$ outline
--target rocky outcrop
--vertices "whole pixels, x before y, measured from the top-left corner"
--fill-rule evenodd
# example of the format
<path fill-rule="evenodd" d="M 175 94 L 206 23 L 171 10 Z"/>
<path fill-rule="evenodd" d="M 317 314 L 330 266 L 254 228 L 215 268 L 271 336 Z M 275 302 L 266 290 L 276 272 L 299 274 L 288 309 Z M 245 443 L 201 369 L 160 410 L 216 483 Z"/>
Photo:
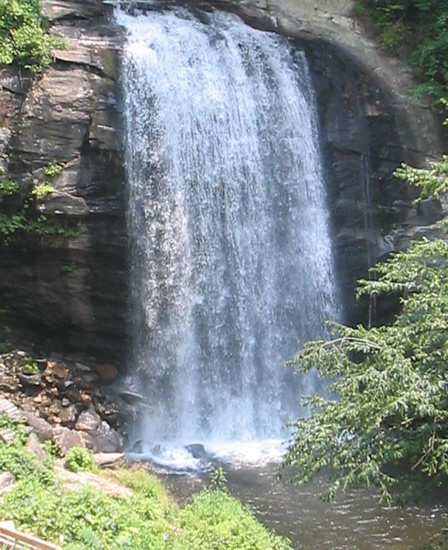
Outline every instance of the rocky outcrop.
<path fill-rule="evenodd" d="M 61 227 L 60 235 L 28 236 L 0 247 L 0 306 L 6 310 L 6 322 L 20 341 L 51 341 L 50 348 L 73 352 L 79 350 L 107 359 L 119 357 L 124 347 L 126 300 L 126 241 L 123 164 L 119 144 L 116 78 L 116 54 L 120 35 L 110 22 L 110 13 L 101 1 L 72 1 L 44 0 L 42 6 L 52 25 L 52 32 L 64 38 L 66 48 L 53 52 L 54 62 L 38 79 L 32 80 L 25 70 L 7 67 L 0 70 L 0 116 L 2 120 L 3 150 L 7 154 L 6 177 L 19 183 L 22 199 L 33 183 L 47 181 L 48 166 L 58 165 L 62 170 L 51 177 L 52 192 L 39 199 L 37 208 L 49 221 Z"/>
<path fill-rule="evenodd" d="M 0 355 L 0 416 L 4 415 L 17 422 L 22 422 L 27 426 L 27 431 L 33 433 L 41 441 L 53 441 L 63 456 L 72 447 L 86 447 L 95 452 L 106 453 L 120 451 L 123 446 L 123 432 L 124 426 L 120 410 L 116 402 L 107 397 L 94 368 L 78 363 L 33 358 L 21 351 L 15 351 Z M 8 437 L 8 430 L 0 430 L 0 440 Z"/>
<path fill-rule="evenodd" d="M 394 178 L 393 172 L 403 162 L 419 166 L 429 161 L 441 145 L 437 132 L 439 123 L 429 110 L 423 110 L 423 116 L 432 121 L 432 133 L 428 130 L 416 135 L 412 130 L 413 119 L 411 113 L 415 106 L 405 116 L 391 97 L 391 91 L 380 85 L 375 75 L 350 59 L 344 51 L 328 44 L 324 45 L 311 41 L 301 45 L 306 49 L 316 87 L 321 126 L 321 146 L 329 187 L 329 207 L 332 218 L 341 291 L 347 309 L 347 322 L 366 321 L 370 304 L 354 301 L 353 290 L 357 279 L 367 276 L 369 267 L 392 252 L 404 248 L 409 242 L 409 229 L 425 228 L 441 216 L 439 205 L 434 201 L 428 201 L 417 207 L 412 203 L 418 192 L 405 183 Z M 409 129 L 404 134 L 406 124 Z"/>

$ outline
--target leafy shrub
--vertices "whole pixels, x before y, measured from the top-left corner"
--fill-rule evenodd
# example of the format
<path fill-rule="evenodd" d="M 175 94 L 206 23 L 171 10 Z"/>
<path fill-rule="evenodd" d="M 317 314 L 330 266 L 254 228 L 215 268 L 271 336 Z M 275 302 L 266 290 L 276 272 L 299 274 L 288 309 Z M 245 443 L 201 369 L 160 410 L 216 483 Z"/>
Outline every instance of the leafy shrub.
<path fill-rule="evenodd" d="M 5 180 L 1 182 L 0 183 L 0 196 L 8 196 L 18 192 L 20 190 L 19 186 L 16 181 L 12 180 Z"/>
<path fill-rule="evenodd" d="M 381 296 L 396 294 L 401 297 L 401 312 L 392 324 L 368 329 L 361 325 L 354 328 L 333 324 L 334 340 L 308 342 L 292 362 L 301 373 L 317 367 L 320 375 L 330 381 L 330 397 L 315 395 L 305 401 L 311 412 L 309 418 L 299 419 L 294 425 L 295 430 L 285 463 L 294 469 L 293 478 L 297 484 L 303 484 L 321 471 L 329 472 L 326 497 L 332 498 L 338 490 L 362 484 L 376 487 L 384 501 L 390 502 L 399 482 L 399 497 L 406 491 L 417 493 L 448 481 L 448 371 L 446 367 L 448 363 L 448 223 L 439 223 L 438 230 L 444 238 L 432 240 L 423 239 L 374 268 L 377 280 L 360 281 L 358 295 Z M 448 190 L 448 158 L 436 163 L 427 170 L 402 167 L 397 175 L 421 187 L 424 193 L 442 193 Z"/>
<path fill-rule="evenodd" d="M 417 89 L 417 93 L 428 93 L 437 101 L 448 94 L 448 34 L 446 30 L 448 26 L 448 3 L 443 0 L 395 0 L 391 3 L 387 0 L 357 0 L 357 12 L 369 12 L 381 33 L 379 39 L 380 43 L 390 51 L 395 52 L 403 45 L 408 53 L 410 62 L 417 70 L 421 83 Z"/>
<path fill-rule="evenodd" d="M 59 163 L 57 163 L 51 162 L 45 169 L 45 176 L 50 177 L 50 178 L 60 174 L 63 168 L 63 164 Z"/>
<path fill-rule="evenodd" d="M 167 499 L 166 493 L 160 481 L 156 476 L 152 475 L 143 467 L 132 468 L 134 469 L 121 469 L 111 472 L 112 477 L 118 481 L 121 484 L 131 489 L 135 492 L 160 501 L 166 501 Z"/>
<path fill-rule="evenodd" d="M 86 471 L 93 471 L 95 468 L 95 463 L 91 454 L 87 449 L 79 447 L 73 447 L 66 453 L 65 468 L 73 472 Z"/>
<path fill-rule="evenodd" d="M 34 184 L 25 197 L 21 197 L 21 206 L 17 207 L 12 211 L 0 213 L 0 242 L 8 245 L 17 238 L 27 235 L 43 237 L 53 235 L 67 237 L 78 237 L 79 233 L 74 229 L 65 227 L 60 223 L 55 223 L 49 220 L 45 215 L 40 213 L 38 203 L 54 192 L 54 186 L 46 178 L 45 180 Z M 5 179 L 0 182 L 0 195 L 9 195 L 21 191 L 18 183 L 13 180 Z M 45 169 L 45 176 L 50 179 L 60 173 L 63 167 L 61 164 L 51 163 Z"/>
<path fill-rule="evenodd" d="M 199 548 L 203 550 L 223 549 L 230 550 L 285 550 L 291 548 L 286 540 L 271 533 L 257 521 L 248 508 L 244 507 L 241 503 L 226 493 L 215 490 L 202 492 L 194 498 L 192 503 L 181 512 L 181 525 L 183 530 L 180 548 L 187 550 L 195 550 Z"/>
<path fill-rule="evenodd" d="M 213 470 L 210 476 L 210 482 L 209 486 L 211 490 L 216 490 L 225 491 L 227 484 L 227 478 L 225 473 L 222 467 L 218 467 Z"/>
<path fill-rule="evenodd" d="M 52 185 L 47 182 L 46 182 L 35 185 L 31 193 L 37 200 L 40 200 L 53 193 L 54 189 Z"/>
<path fill-rule="evenodd" d="M 61 46 L 61 41 L 49 35 L 44 22 L 40 15 L 40 0 L 0 0 L 0 64 L 9 64 L 16 62 L 21 66 L 28 68 L 35 74 L 39 73 L 50 64 L 52 57 L 52 47 Z"/>
<path fill-rule="evenodd" d="M 47 485 L 51 483 L 53 479 L 53 474 L 52 469 L 53 463 L 51 457 L 47 456 L 41 461 L 35 454 L 28 451 L 25 447 L 25 434 L 24 427 L 20 423 L 14 422 L 4 415 L 0 415 L 0 428 L 9 428 L 15 432 L 15 437 L 11 442 L 0 445 L 0 471 L 5 472 L 10 472 L 18 480 L 26 479 L 43 485 Z"/>

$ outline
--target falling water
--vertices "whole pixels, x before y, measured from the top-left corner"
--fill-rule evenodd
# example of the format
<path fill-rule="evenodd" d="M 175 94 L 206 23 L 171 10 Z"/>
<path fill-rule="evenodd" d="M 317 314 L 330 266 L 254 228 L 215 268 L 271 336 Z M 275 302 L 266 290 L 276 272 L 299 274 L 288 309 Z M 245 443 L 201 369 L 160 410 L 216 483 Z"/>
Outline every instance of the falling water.
<path fill-rule="evenodd" d="M 336 317 L 335 287 L 324 178 L 321 163 L 315 101 L 306 57 L 281 37 L 249 28 L 235 15 L 214 13 L 197 16 L 184 9 L 134 16 L 118 12 L 117 21 L 127 29 L 128 37 L 123 62 L 123 81 L 126 127 L 126 165 L 129 184 L 129 229 L 131 245 L 131 270 L 133 341 L 131 360 L 134 387 L 145 395 L 151 407 L 136 426 L 136 436 L 150 442 L 165 441 L 255 440 L 284 437 L 284 424 L 300 413 L 299 397 L 314 390 L 314 377 L 300 379 L 282 366 L 306 340 L 322 336 L 325 319 Z"/>

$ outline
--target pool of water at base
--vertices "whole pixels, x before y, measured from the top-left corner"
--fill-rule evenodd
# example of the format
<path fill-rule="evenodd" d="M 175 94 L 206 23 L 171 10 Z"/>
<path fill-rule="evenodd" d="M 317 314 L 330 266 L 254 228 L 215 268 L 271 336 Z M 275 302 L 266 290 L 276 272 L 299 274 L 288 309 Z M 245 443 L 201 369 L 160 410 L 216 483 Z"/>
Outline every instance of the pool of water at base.
<path fill-rule="evenodd" d="M 277 533 L 289 538 L 294 549 L 299 550 L 420 550 L 431 538 L 440 534 L 443 528 L 448 527 L 448 494 L 443 503 L 429 502 L 403 508 L 382 506 L 373 493 L 362 489 L 350 492 L 337 498 L 334 503 L 326 503 L 316 498 L 318 487 L 314 483 L 300 489 L 288 483 L 276 481 L 274 465 L 259 467 L 225 467 L 228 482 L 227 487 L 231 494 L 251 506 L 258 519 L 265 525 Z M 163 475 L 163 481 L 173 495 L 181 500 L 186 499 L 206 485 L 209 477 L 204 474 L 188 475 Z"/>

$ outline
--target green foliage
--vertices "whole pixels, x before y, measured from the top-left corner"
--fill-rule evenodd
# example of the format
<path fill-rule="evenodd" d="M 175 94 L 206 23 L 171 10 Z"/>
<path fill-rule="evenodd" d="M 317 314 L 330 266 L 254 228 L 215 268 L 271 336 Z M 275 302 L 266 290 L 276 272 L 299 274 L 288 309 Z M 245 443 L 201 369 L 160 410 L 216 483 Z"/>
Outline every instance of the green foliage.
<path fill-rule="evenodd" d="M 60 174 L 63 168 L 63 164 L 57 163 L 50 163 L 45 169 L 45 175 L 50 178 Z"/>
<path fill-rule="evenodd" d="M 443 156 L 442 161 L 431 163 L 429 169 L 420 169 L 411 167 L 404 165 L 396 171 L 395 176 L 400 179 L 408 182 L 413 185 L 421 188 L 421 195 L 418 200 L 420 201 L 431 196 L 438 198 L 444 193 L 446 192 L 448 177 L 448 156 Z"/>
<path fill-rule="evenodd" d="M 1 181 L 0 184 L 0 196 L 8 196 L 16 193 L 20 190 L 19 186 L 16 181 L 6 179 L 8 180 Z"/>
<path fill-rule="evenodd" d="M 35 362 L 30 361 L 26 363 L 22 369 L 24 371 L 28 373 L 32 373 L 39 374 L 41 373 L 41 371 L 38 364 Z"/>
<path fill-rule="evenodd" d="M 146 469 L 139 467 L 140 468 L 130 470 L 128 469 L 120 469 L 115 471 L 111 474 L 113 478 L 123 485 L 142 495 L 156 499 L 161 502 L 168 502 L 166 493 L 159 479 L 155 475 L 150 475 Z"/>
<path fill-rule="evenodd" d="M 36 217 L 31 217 L 28 213 L 26 208 L 14 214 L 6 214 L 0 213 L 0 237 L 5 244 L 10 244 L 18 234 L 27 234 L 41 237 L 50 235 L 67 237 L 78 237 L 78 231 L 63 228 L 50 222 L 45 215 L 39 215 Z"/>
<path fill-rule="evenodd" d="M 16 62 L 21 66 L 28 68 L 36 75 L 51 63 L 52 57 L 52 48 L 61 45 L 59 40 L 52 37 L 48 34 L 45 24 L 40 15 L 40 0 L 0 0 L 0 63 L 8 65 Z"/>
<path fill-rule="evenodd" d="M 181 525 L 183 529 L 181 540 L 181 545 L 175 548 L 190 550 L 200 549 L 205 550 L 221 549 L 232 550 L 285 550 L 291 548 L 286 540 L 269 533 L 255 518 L 250 511 L 225 492 L 215 490 L 201 492 L 181 513 Z"/>
<path fill-rule="evenodd" d="M 66 274 L 72 273 L 75 269 L 75 265 L 73 264 L 65 264 L 60 267 L 60 272 Z"/>
<path fill-rule="evenodd" d="M 213 471 L 210 477 L 210 482 L 209 486 L 211 490 L 216 490 L 225 491 L 227 484 L 227 478 L 225 473 L 222 467 L 216 467 Z"/>
<path fill-rule="evenodd" d="M 43 182 L 45 183 L 36 184 L 31 192 L 32 196 L 36 198 L 38 200 L 40 200 L 44 198 L 53 193 L 54 189 L 52 185 L 47 182 Z"/>
<path fill-rule="evenodd" d="M 445 238 L 431 241 L 425 239 L 412 245 L 408 251 L 399 253 L 374 268 L 378 280 L 359 281 L 358 296 L 401 295 L 401 312 L 391 325 L 367 329 L 361 325 L 354 328 L 332 324 L 334 340 L 309 342 L 293 361 L 300 373 L 316 367 L 320 376 L 330 380 L 329 398 L 317 394 L 304 400 L 311 413 L 309 418 L 299 419 L 294 425 L 294 435 L 284 464 L 293 467 L 293 480 L 301 485 L 320 472 L 328 473 L 328 484 L 322 496 L 332 499 L 338 490 L 361 484 L 376 487 L 384 501 L 391 502 L 393 489 L 403 480 L 411 490 L 410 480 L 419 486 L 421 480 L 439 485 L 448 480 L 448 236 L 442 224 L 439 229 Z M 425 192 L 446 192 L 448 184 L 445 158 L 439 165 L 433 164 L 428 171 L 402 168 L 399 175 L 421 186 Z"/>
<path fill-rule="evenodd" d="M 6 415 L 0 415 L 0 428 L 6 428 L 11 429 L 16 433 L 15 437 L 11 442 L 0 445 L 0 472 L 9 472 L 14 475 L 17 480 L 29 480 L 43 486 L 47 486 L 52 483 L 53 478 L 52 465 L 52 459 L 48 456 L 42 461 L 34 454 L 28 451 L 24 446 L 26 437 L 24 427 L 19 423 L 11 421 Z"/>
<path fill-rule="evenodd" d="M 357 0 L 357 12 L 369 12 L 380 31 L 379 41 L 388 51 L 397 52 L 401 46 L 407 51 L 411 63 L 417 70 L 420 76 L 421 84 L 418 88 L 418 93 L 427 93 L 433 96 L 436 100 L 447 95 L 448 91 L 448 34 L 446 30 L 448 26 L 448 3 L 444 0 L 396 0 L 392 2 L 385 0 Z"/>
<path fill-rule="evenodd" d="M 17 454 L 4 465 L 5 469 L 13 468 L 18 475 L 18 481 L 10 492 L 5 495 L 0 512 L 0 519 L 13 519 L 19 528 L 33 532 L 70 550 L 96 549 L 101 550 L 198 550 L 258 550 L 286 550 L 291 548 L 286 541 L 269 533 L 237 500 L 218 490 L 201 492 L 189 505 L 182 509 L 169 498 L 158 479 L 142 468 L 135 470 L 120 470 L 103 474 L 132 489 L 133 495 L 125 498 L 116 498 L 88 486 L 74 492 L 64 490 L 60 484 L 51 477 L 48 481 L 35 473 L 40 464 L 25 453 L 23 437 L 14 444 Z M 71 459 L 78 465 L 85 462 L 85 450 L 71 452 Z M 19 450 L 23 453 L 24 458 L 20 458 Z M 0 446 L 0 458 L 3 451 Z"/>
<path fill-rule="evenodd" d="M 73 472 L 86 471 L 94 471 L 96 467 L 95 463 L 91 454 L 87 449 L 79 447 L 73 447 L 66 453 L 65 468 Z"/>
<path fill-rule="evenodd" d="M 9 209 L 5 212 L 0 212 L 0 241 L 8 245 L 18 237 L 25 235 L 31 235 L 43 237 L 48 236 L 78 237 L 78 233 L 76 230 L 64 227 L 51 221 L 44 215 L 39 213 L 37 203 L 43 200 L 54 192 L 54 187 L 49 181 L 45 180 L 40 182 L 35 183 L 26 196 L 21 198 L 22 206 L 12 211 Z M 0 182 L 0 197 L 9 195 L 20 192 L 20 187 L 16 181 L 9 179 L 5 179 Z M 45 169 L 45 175 L 48 179 L 54 177 L 62 171 L 63 165 L 55 163 L 50 163 Z"/>

